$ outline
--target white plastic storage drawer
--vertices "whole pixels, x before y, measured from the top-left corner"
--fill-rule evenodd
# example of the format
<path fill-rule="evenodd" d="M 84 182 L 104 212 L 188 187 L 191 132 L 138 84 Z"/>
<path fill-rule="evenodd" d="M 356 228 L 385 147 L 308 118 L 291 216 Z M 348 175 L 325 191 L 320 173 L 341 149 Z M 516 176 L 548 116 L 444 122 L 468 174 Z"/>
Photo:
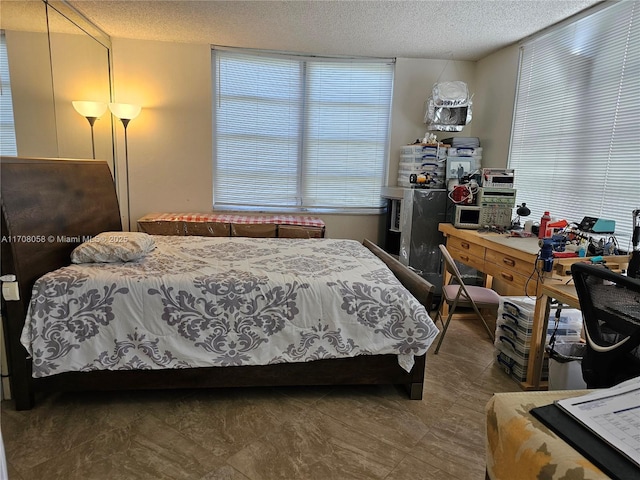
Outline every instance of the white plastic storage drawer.
<path fill-rule="evenodd" d="M 525 296 L 517 296 L 513 297 L 501 297 L 500 302 L 499 309 L 509 314 L 517 319 L 521 319 L 532 323 L 535 309 L 535 304 L 536 300 Z"/>
<path fill-rule="evenodd" d="M 401 147 L 401 155 L 425 155 L 438 156 L 442 157 L 446 156 L 447 151 L 447 147 L 434 145 L 429 145 L 418 144 L 414 145 L 406 145 Z"/>
<path fill-rule="evenodd" d="M 498 314 L 496 324 L 496 337 L 500 335 L 505 335 L 526 344 L 530 344 L 532 333 L 532 324 L 526 321 L 513 316 L 503 311 L 499 311 Z"/>
<path fill-rule="evenodd" d="M 519 363 L 508 355 L 503 352 L 498 351 L 496 359 L 499 366 L 508 374 L 517 381 L 522 382 L 526 381 L 527 377 L 527 366 Z M 541 376 L 541 380 L 547 380 L 549 375 L 548 370 L 548 358 L 545 357 Z"/>
<path fill-rule="evenodd" d="M 401 162 L 399 165 L 399 171 L 409 171 L 413 173 L 418 172 L 425 172 L 434 171 L 441 172 L 443 175 L 445 172 L 444 164 L 433 162 L 411 163 Z"/>
<path fill-rule="evenodd" d="M 447 151 L 447 156 L 482 156 L 482 147 L 449 147 Z"/>
<path fill-rule="evenodd" d="M 564 342 L 579 341 L 581 336 L 582 326 L 582 316 L 580 310 L 566 308 L 561 310 L 557 331 L 555 325 L 557 309 L 551 309 L 549 317 L 546 336 L 548 341 L 555 329 L 556 331 L 556 338 L 560 339 Z M 503 335 L 524 345 L 529 345 L 531 341 L 533 323 L 533 319 L 523 319 L 512 315 L 504 311 L 499 310 L 496 323 L 496 337 Z"/>
<path fill-rule="evenodd" d="M 563 343 L 580 342 L 583 324 L 582 313 L 579 309 L 562 308 L 560 313 L 560 317 L 558 320 L 557 331 L 556 328 L 556 310 L 552 309 L 548 320 L 547 339 L 547 343 L 552 333 L 556 331 L 556 339 Z"/>
<path fill-rule="evenodd" d="M 524 366 L 528 365 L 530 350 L 529 346 L 505 336 L 496 336 L 494 344 L 497 349 L 506 354 L 511 358 L 517 361 L 520 365 Z"/>
<path fill-rule="evenodd" d="M 406 163 L 413 164 L 418 163 L 418 164 L 426 162 L 438 162 L 444 164 L 445 163 L 443 159 L 439 160 L 436 156 L 426 154 L 424 155 L 417 154 L 419 155 L 400 155 L 400 163 Z"/>

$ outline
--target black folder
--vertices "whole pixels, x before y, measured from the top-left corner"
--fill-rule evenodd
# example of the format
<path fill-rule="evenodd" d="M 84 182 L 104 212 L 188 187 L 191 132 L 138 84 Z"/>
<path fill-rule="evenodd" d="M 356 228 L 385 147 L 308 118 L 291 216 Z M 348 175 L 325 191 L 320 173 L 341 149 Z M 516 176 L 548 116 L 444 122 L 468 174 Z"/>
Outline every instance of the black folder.
<path fill-rule="evenodd" d="M 636 480 L 640 478 L 640 469 L 622 453 L 603 440 L 586 427 L 572 417 L 555 404 L 548 405 L 531 409 L 530 413 L 574 448 L 611 478 L 621 480 Z"/>

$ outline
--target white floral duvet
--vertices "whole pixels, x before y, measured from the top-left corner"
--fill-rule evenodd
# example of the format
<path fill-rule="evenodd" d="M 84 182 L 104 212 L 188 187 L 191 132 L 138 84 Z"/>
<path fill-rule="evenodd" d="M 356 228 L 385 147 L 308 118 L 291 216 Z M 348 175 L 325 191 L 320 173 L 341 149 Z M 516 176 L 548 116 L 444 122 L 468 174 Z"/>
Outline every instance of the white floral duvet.
<path fill-rule="evenodd" d="M 358 242 L 350 240 L 322 239 L 258 239 L 250 238 L 153 236 L 157 247 L 143 259 L 130 263 L 70 265 L 45 275 L 35 283 L 21 341 L 33 358 L 33 377 L 42 377 L 69 371 L 184 368 L 213 366 L 260 365 L 372 354 L 397 354 L 402 367 L 410 371 L 414 356 L 426 353 L 438 331 L 423 306 L 404 288 L 384 263 Z"/>

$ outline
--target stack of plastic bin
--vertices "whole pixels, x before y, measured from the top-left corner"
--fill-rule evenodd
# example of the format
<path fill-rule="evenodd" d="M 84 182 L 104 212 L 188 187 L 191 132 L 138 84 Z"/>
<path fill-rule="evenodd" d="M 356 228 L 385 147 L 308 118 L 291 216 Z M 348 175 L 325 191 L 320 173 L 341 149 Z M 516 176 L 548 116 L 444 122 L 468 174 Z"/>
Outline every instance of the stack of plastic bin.
<path fill-rule="evenodd" d="M 496 326 L 496 337 L 495 341 L 497 362 L 514 379 L 521 382 L 526 380 L 530 351 L 535 305 L 535 299 L 524 296 L 522 297 L 501 297 Z M 558 326 L 556 330 L 556 309 L 551 309 L 550 314 L 546 339 L 548 343 L 555 330 L 555 343 L 567 343 L 580 341 L 582 322 L 581 311 L 574 309 L 561 309 Z M 548 359 L 545 357 L 541 380 L 548 380 Z"/>
<path fill-rule="evenodd" d="M 432 144 L 418 144 L 405 146 L 401 147 L 401 155 L 399 165 L 397 184 L 401 187 L 411 187 L 410 178 L 410 174 L 423 174 L 430 176 L 429 188 L 444 188 L 445 178 L 446 153 L 447 149 L 443 146 Z"/>

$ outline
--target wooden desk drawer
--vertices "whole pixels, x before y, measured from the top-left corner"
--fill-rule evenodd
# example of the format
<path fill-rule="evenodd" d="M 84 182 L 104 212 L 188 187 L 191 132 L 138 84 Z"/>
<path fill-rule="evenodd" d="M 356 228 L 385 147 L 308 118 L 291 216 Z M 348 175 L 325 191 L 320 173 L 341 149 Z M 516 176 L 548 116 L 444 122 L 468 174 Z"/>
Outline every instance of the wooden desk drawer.
<path fill-rule="evenodd" d="M 525 275 L 519 273 L 512 269 L 505 268 L 500 265 L 487 260 L 485 263 L 485 268 L 484 272 L 494 278 L 494 286 L 502 284 L 506 286 L 508 290 L 502 293 L 506 295 L 525 295 L 525 284 L 527 288 L 526 294 L 535 296 L 537 288 L 537 275 L 535 274 L 529 279 L 531 272 Z"/>
<path fill-rule="evenodd" d="M 485 265 L 484 258 L 474 255 L 470 253 L 466 250 L 461 250 L 452 246 L 450 246 L 448 241 L 447 245 L 447 249 L 450 253 L 454 260 L 456 260 L 466 265 L 476 269 L 480 271 L 484 271 Z"/>
<path fill-rule="evenodd" d="M 495 250 L 487 249 L 486 251 L 485 258 L 487 265 L 490 264 L 497 266 L 500 271 L 507 270 L 528 276 L 533 272 L 534 264 L 518 258 L 508 255 L 507 255 Z"/>
<path fill-rule="evenodd" d="M 469 255 L 484 259 L 485 255 L 485 247 L 462 239 L 454 236 L 448 236 L 446 244 L 447 249 L 455 249 L 461 252 L 465 252 Z"/>

